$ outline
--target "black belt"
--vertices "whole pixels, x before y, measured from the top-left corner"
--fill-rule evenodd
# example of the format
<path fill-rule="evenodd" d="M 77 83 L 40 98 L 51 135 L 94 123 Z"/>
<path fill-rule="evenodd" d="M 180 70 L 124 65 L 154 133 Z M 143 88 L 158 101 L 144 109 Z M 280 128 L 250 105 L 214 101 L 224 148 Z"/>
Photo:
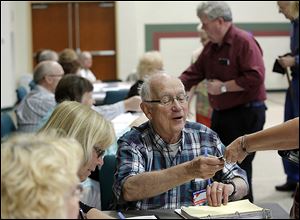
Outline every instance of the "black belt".
<path fill-rule="evenodd" d="M 260 107 L 265 105 L 266 104 L 262 101 L 254 101 L 250 102 L 244 105 L 244 107 Z"/>

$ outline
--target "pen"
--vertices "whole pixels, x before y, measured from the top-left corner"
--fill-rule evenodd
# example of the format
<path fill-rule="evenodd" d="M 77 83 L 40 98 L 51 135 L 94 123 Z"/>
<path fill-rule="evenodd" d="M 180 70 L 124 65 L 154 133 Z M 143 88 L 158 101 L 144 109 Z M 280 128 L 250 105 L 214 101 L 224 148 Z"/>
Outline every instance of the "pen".
<path fill-rule="evenodd" d="M 205 146 L 205 157 L 207 157 L 208 156 L 207 149 Z M 211 184 L 211 179 L 209 179 L 211 178 L 207 179 L 209 187 Z"/>
<path fill-rule="evenodd" d="M 80 207 L 79 211 L 81 219 L 85 219 L 83 212 L 83 211 Z"/>
<path fill-rule="evenodd" d="M 126 217 L 120 212 L 118 212 L 118 215 L 120 219 L 126 219 Z"/>

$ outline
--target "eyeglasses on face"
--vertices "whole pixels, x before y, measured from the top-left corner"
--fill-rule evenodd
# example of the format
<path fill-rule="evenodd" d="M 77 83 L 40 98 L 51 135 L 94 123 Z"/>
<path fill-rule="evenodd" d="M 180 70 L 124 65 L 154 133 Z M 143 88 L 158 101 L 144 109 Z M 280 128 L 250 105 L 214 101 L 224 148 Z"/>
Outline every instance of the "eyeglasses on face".
<path fill-rule="evenodd" d="M 167 106 L 171 105 L 174 101 L 176 99 L 179 103 L 183 104 L 187 102 L 189 97 L 185 94 L 181 94 L 174 97 L 169 95 L 164 96 L 159 100 L 146 100 L 143 102 L 152 103 L 157 103 L 161 104 L 165 106 Z"/>
<path fill-rule="evenodd" d="M 94 147 L 94 149 L 97 155 L 98 160 L 99 159 L 104 156 L 105 152 L 105 150 L 103 150 L 97 147 Z"/>

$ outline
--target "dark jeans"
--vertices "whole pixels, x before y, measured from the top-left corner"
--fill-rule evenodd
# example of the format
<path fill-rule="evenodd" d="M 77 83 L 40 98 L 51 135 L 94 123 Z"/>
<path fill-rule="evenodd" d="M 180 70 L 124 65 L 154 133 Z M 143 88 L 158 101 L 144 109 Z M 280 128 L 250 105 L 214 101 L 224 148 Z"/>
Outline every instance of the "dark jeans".
<path fill-rule="evenodd" d="M 257 131 L 262 130 L 265 122 L 265 117 L 266 105 L 256 107 L 242 106 L 220 111 L 214 110 L 212 116 L 212 120 L 211 129 L 215 131 L 219 135 L 220 139 L 225 146 L 228 146 L 232 141 L 241 136 L 252 133 Z M 252 181 L 252 162 L 256 153 L 251 153 L 253 154 L 248 155 L 245 159 L 239 166 L 246 171 L 249 185 L 249 194 L 243 199 L 249 199 L 249 201 L 253 202 Z"/>

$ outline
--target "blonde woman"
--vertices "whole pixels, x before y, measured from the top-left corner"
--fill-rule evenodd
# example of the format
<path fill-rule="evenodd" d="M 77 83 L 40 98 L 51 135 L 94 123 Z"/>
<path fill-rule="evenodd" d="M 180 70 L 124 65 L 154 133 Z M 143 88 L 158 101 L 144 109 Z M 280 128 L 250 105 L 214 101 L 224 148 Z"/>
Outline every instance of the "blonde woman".
<path fill-rule="evenodd" d="M 1 145 L 1 218 L 19 219 L 53 218 L 78 218 L 80 188 L 78 175 L 77 174 L 83 154 L 82 149 L 77 141 L 73 139 L 41 134 L 17 134 L 19 135 L 13 136 Z"/>
<path fill-rule="evenodd" d="M 141 85 L 142 85 L 145 78 L 153 74 L 163 70 L 163 59 L 159 51 L 150 51 L 143 54 L 143 55 L 140 59 L 137 67 L 138 81 L 131 87 L 129 92 L 128 94 L 128 98 L 136 95 L 140 95 L 139 92 Z"/>
<path fill-rule="evenodd" d="M 81 145 L 84 153 L 83 159 L 83 163 L 79 170 L 78 174 L 81 181 L 84 181 L 99 164 L 100 167 L 103 163 L 103 156 L 106 149 L 115 141 L 115 133 L 112 124 L 95 111 L 88 106 L 74 101 L 64 101 L 57 106 L 46 124 L 41 128 L 40 132 L 49 132 L 53 129 L 57 129 L 65 133 L 67 137 L 75 138 Z M 80 207 L 87 218 L 109 218 L 109 217 L 93 207 L 89 207 L 80 201 Z"/>

